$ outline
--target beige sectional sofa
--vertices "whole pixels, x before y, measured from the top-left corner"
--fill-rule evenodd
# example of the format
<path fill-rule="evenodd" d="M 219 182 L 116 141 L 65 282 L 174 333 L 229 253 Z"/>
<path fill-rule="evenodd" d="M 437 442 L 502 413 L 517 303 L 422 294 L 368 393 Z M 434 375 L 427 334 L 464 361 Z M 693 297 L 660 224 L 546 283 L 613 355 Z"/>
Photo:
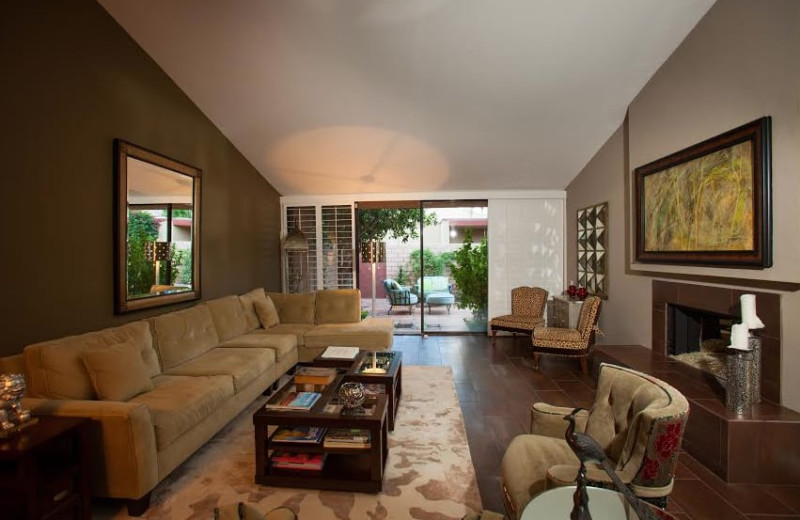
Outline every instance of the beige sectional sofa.
<path fill-rule="evenodd" d="M 328 344 L 347 344 L 369 349 L 391 349 L 392 339 L 391 320 L 360 321 L 360 295 L 358 290 L 321 291 L 305 295 L 265 294 L 261 288 L 240 296 L 229 296 L 204 302 L 190 308 L 103 330 L 26 346 L 22 354 L 0 362 L 0 370 L 6 371 L 15 365 L 25 372 L 29 391 L 23 405 L 37 414 L 89 417 L 98 423 L 92 456 L 93 491 L 95 495 L 129 499 L 129 513 L 140 514 L 148 507 L 150 490 L 299 361 L 311 359 Z M 262 327 L 263 308 L 274 308 L 268 328 Z"/>

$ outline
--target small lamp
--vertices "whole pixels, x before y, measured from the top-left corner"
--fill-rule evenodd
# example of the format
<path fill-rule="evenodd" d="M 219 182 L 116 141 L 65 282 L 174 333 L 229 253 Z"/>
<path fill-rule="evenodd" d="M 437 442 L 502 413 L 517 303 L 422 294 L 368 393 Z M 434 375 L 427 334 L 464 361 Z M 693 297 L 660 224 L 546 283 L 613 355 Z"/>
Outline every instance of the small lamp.
<path fill-rule="evenodd" d="M 309 246 L 308 241 L 303 233 L 299 228 L 296 227 L 286 235 L 283 245 L 285 251 L 304 252 L 309 250 Z"/>

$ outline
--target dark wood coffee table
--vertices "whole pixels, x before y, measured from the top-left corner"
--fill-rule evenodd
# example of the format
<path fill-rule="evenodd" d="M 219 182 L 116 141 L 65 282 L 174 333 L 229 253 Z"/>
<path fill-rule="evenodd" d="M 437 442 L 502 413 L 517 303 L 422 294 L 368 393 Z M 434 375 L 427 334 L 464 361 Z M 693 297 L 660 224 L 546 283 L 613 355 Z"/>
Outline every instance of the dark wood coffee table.
<path fill-rule="evenodd" d="M 366 405 L 371 407 L 370 415 L 358 415 L 331 409 L 337 408 L 338 388 L 345 376 L 340 375 L 322 391 L 322 395 L 310 411 L 289 411 L 260 408 L 254 415 L 256 469 L 255 482 L 262 485 L 364 492 L 381 492 L 385 465 L 388 452 L 388 437 L 387 420 L 388 396 L 383 394 L 372 396 Z M 277 426 L 310 426 L 330 428 L 356 428 L 370 431 L 371 443 L 370 448 L 325 448 L 322 443 L 309 444 L 278 442 L 271 438 Z M 300 470 L 290 470 L 272 467 L 270 459 L 276 450 L 295 453 L 323 453 L 328 455 L 321 471 Z M 268 402 L 278 402 L 286 391 L 293 391 L 294 383 L 288 383 L 274 394 Z"/>
<path fill-rule="evenodd" d="M 394 430 L 396 416 L 402 394 L 402 353 L 398 351 L 379 351 L 375 352 L 362 350 L 354 359 L 335 359 L 318 357 L 313 360 L 313 366 L 321 366 L 334 367 L 346 370 L 344 377 L 344 381 L 356 381 L 366 385 L 371 392 L 383 393 L 387 395 L 389 404 L 388 417 L 388 427 L 390 431 Z M 374 356 L 378 356 L 378 365 L 385 368 L 386 373 L 370 373 L 364 370 L 371 368 L 374 360 Z"/>

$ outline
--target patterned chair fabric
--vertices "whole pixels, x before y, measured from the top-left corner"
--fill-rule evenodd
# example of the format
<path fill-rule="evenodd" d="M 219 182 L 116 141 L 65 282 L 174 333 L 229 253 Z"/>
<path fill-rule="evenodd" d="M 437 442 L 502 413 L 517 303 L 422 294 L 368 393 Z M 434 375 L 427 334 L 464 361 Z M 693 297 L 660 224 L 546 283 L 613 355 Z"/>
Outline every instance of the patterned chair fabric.
<path fill-rule="evenodd" d="M 615 471 L 622 481 L 630 486 L 637 496 L 664 506 L 673 486 L 673 479 L 682 440 L 689 414 L 689 403 L 681 393 L 667 383 L 646 374 L 612 364 L 602 364 L 594 403 L 591 410 L 578 413 L 577 428 L 595 439 L 615 466 Z M 507 512 L 512 519 L 517 519 L 528 502 L 538 493 L 557 486 L 574 485 L 580 462 L 565 442 L 564 434 L 568 423 L 562 419 L 573 410 L 536 402 L 531 409 L 531 434 L 517 435 L 507 449 L 501 462 L 501 476 Z M 613 483 L 599 464 L 587 464 L 588 485 L 614 489 Z"/>
<path fill-rule="evenodd" d="M 590 296 L 583 302 L 576 329 L 549 327 L 539 327 L 534 330 L 532 336 L 532 343 L 534 355 L 534 366 L 538 368 L 540 354 L 550 354 L 569 357 L 580 357 L 583 372 L 588 374 L 587 359 L 590 348 L 594 344 L 595 334 L 598 330 L 597 323 L 599 318 L 601 303 L 600 297 Z"/>
<path fill-rule="evenodd" d="M 415 305 L 419 302 L 417 295 L 413 294 L 409 288 L 401 286 L 398 282 L 392 279 L 386 279 L 383 283 L 390 305 L 388 313 L 391 313 L 393 306 L 408 306 L 408 312 L 410 313 L 414 305 Z"/>
<path fill-rule="evenodd" d="M 546 301 L 548 297 L 548 291 L 542 288 L 522 286 L 511 290 L 511 314 L 494 317 L 490 322 L 490 326 L 492 333 L 492 343 L 495 344 L 497 331 L 501 330 L 514 333 L 531 334 L 535 328 L 544 324 L 544 313 Z"/>

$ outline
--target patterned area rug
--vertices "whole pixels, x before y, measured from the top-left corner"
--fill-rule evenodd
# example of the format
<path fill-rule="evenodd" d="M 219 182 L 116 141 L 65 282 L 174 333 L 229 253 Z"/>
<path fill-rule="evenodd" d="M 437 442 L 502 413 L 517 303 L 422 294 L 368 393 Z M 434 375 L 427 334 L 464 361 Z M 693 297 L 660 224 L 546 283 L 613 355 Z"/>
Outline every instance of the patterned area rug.
<path fill-rule="evenodd" d="M 300 520 L 381 520 L 385 519 L 458 520 L 468 513 L 480 511 L 481 503 L 461 412 L 449 366 L 403 366 L 403 394 L 394 431 L 389 433 L 389 451 L 382 492 L 378 494 L 309 490 L 260 486 L 254 483 L 254 450 L 252 414 L 266 399 L 256 401 L 155 489 L 151 506 L 142 518 L 154 520 L 176 519 L 212 520 L 214 507 L 242 501 L 265 513 L 278 506 L 286 506 L 297 512 Z M 97 506 L 92 518 L 127 518 L 124 508 L 101 512 L 102 506 Z"/>

